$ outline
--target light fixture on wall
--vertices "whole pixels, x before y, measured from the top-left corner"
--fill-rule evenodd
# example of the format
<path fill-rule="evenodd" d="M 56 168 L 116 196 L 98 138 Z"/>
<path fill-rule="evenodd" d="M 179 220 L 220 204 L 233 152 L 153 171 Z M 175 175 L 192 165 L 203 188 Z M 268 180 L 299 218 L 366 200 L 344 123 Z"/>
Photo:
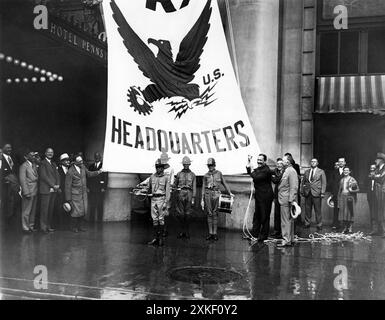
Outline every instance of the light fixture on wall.
<path fill-rule="evenodd" d="M 40 67 L 34 66 L 34 65 L 13 57 L 0 52 L 0 62 L 3 60 L 8 63 L 12 63 L 13 61 L 14 66 L 20 67 L 39 74 L 39 76 L 30 78 L 27 77 L 11 79 L 12 78 L 8 78 L 4 81 L 9 84 L 30 83 L 28 82 L 37 83 L 39 79 L 41 83 L 48 82 L 53 82 L 57 81 L 61 82 L 64 80 L 63 76 L 60 76 L 57 74 Z"/>

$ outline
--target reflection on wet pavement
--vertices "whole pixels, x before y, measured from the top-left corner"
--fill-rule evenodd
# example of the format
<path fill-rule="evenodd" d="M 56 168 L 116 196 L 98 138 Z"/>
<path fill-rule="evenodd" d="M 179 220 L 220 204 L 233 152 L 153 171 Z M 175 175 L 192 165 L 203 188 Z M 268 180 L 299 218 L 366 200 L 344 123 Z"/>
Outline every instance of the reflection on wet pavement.
<path fill-rule="evenodd" d="M 302 243 L 290 248 L 279 249 L 273 244 L 257 244 L 250 246 L 248 242 L 243 240 L 240 233 L 221 230 L 219 242 L 210 243 L 205 240 L 205 224 L 197 222 L 193 225 L 191 231 L 192 237 L 189 241 L 176 239 L 177 230 L 170 225 L 170 234 L 164 247 L 156 248 L 145 245 L 151 233 L 151 226 L 133 223 L 106 223 L 102 225 L 90 226 L 85 233 L 75 234 L 68 231 L 60 231 L 46 235 L 40 233 L 27 235 L 8 230 L 3 233 L 1 243 L 1 256 L 0 283 L 2 299 L 141 299 L 337 299 L 385 299 L 385 239 L 374 237 L 372 242 L 348 242 L 328 244 L 316 243 Z M 240 273 L 242 277 L 229 282 L 195 281 L 178 281 L 168 275 L 173 268 L 198 266 L 219 268 Z M 34 269 L 36 265 L 46 266 L 48 273 L 48 289 L 35 289 L 35 278 Z"/>

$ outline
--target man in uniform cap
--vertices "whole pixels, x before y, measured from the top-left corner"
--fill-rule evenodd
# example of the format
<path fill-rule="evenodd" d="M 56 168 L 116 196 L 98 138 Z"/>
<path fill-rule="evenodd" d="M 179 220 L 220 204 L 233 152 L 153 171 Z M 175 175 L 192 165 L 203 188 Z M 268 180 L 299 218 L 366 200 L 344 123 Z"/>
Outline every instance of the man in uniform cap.
<path fill-rule="evenodd" d="M 148 192 L 152 194 L 151 199 L 151 217 L 153 221 L 153 232 L 154 236 L 152 240 L 147 244 L 152 245 L 156 245 L 163 246 L 163 235 L 165 223 L 165 219 L 164 218 L 166 214 L 168 205 L 170 198 L 170 179 L 168 175 L 165 175 L 164 170 L 165 165 L 160 158 L 155 161 L 156 172 L 150 176 L 149 181 L 148 188 Z"/>
<path fill-rule="evenodd" d="M 171 158 L 170 158 L 166 152 L 162 152 L 159 159 L 160 162 L 163 166 L 164 170 L 164 174 L 169 177 L 169 182 L 171 187 L 172 186 L 174 182 L 174 169 L 170 167 L 169 163 L 168 163 Z M 163 229 L 163 236 L 166 237 L 168 236 L 167 225 L 167 221 L 166 221 L 170 211 L 171 207 L 171 200 L 172 194 L 170 194 L 170 197 L 167 203 L 167 207 L 164 213 L 166 213 L 165 214 L 164 218 L 165 222 Z M 148 186 L 150 179 L 150 177 L 149 177 L 142 182 L 137 186 Z"/>
<path fill-rule="evenodd" d="M 209 234 L 205 240 L 218 240 L 217 232 L 218 214 L 219 201 L 220 191 L 220 185 L 223 185 L 228 193 L 232 196 L 233 195 L 222 174 L 220 171 L 216 170 L 216 164 L 215 159 L 209 157 L 207 164 L 209 171 L 205 174 L 203 178 L 202 193 L 202 199 L 201 203 L 202 209 L 206 211 L 208 223 Z"/>
<path fill-rule="evenodd" d="M 179 191 L 176 200 L 176 208 L 177 216 L 180 222 L 181 229 L 181 233 L 179 233 L 178 238 L 189 238 L 189 221 L 194 203 L 195 203 L 196 191 L 196 176 L 189 168 L 191 164 L 191 160 L 187 155 L 182 159 L 183 170 L 177 173 L 175 180 L 173 185 L 175 189 Z"/>
<path fill-rule="evenodd" d="M 385 153 L 377 153 L 376 160 L 376 170 L 374 174 L 375 186 L 375 201 L 374 205 L 376 216 L 377 231 L 371 234 L 374 235 L 378 235 L 384 237 L 383 223 L 385 207 Z"/>

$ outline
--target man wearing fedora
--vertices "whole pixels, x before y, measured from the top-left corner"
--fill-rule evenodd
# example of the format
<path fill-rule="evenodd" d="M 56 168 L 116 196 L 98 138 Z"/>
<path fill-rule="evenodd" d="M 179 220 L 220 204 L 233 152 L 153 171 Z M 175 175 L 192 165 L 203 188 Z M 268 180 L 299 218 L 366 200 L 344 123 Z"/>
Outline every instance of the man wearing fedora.
<path fill-rule="evenodd" d="M 180 223 L 181 231 L 178 236 L 178 238 L 189 238 L 189 222 L 191 215 L 192 211 L 192 207 L 195 203 L 196 191 L 196 177 L 194 173 L 190 170 L 191 161 L 189 157 L 185 156 L 182 161 L 183 168 L 184 169 L 177 173 L 173 186 L 178 192 L 176 199 L 176 210 L 178 219 Z"/>
<path fill-rule="evenodd" d="M 87 212 L 88 206 L 87 183 L 87 177 L 91 177 L 96 176 L 102 173 L 104 171 L 100 170 L 93 172 L 89 171 L 83 164 L 83 158 L 80 156 L 76 156 L 74 164 L 69 169 L 66 175 L 65 182 L 65 197 L 66 201 L 71 205 L 71 227 L 72 231 L 76 233 L 80 231 L 86 231 L 82 227 L 82 221 L 84 217 Z"/>
<path fill-rule="evenodd" d="M 291 215 L 293 203 L 297 201 L 298 183 L 298 176 L 296 171 L 293 167 L 289 157 L 284 155 L 283 160 L 284 172 L 282 176 L 281 180 L 278 186 L 278 200 L 281 207 L 281 225 L 283 242 L 277 245 L 279 247 L 284 247 L 293 245 L 294 237 L 294 220 Z"/>
<path fill-rule="evenodd" d="M 324 170 L 318 168 L 318 161 L 315 157 L 311 161 L 311 168 L 305 171 L 303 178 L 301 182 L 301 194 L 305 199 L 305 223 L 304 227 L 309 228 L 311 223 L 312 213 L 313 207 L 314 207 L 316 222 L 317 229 L 318 231 L 322 230 L 322 223 L 321 202 L 323 197 L 324 199 L 327 183 L 326 176 Z"/>
<path fill-rule="evenodd" d="M 378 235 L 384 237 L 383 221 L 384 217 L 385 205 L 385 153 L 377 153 L 376 159 L 375 164 L 376 162 L 376 170 L 374 174 L 375 188 L 375 205 L 374 203 L 375 216 L 377 227 L 377 231 L 371 234 L 374 235 Z"/>
<path fill-rule="evenodd" d="M 152 245 L 156 245 L 163 246 L 163 238 L 165 223 L 165 217 L 167 210 L 168 205 L 170 198 L 170 189 L 171 189 L 169 176 L 164 173 L 165 165 L 159 157 L 155 163 L 156 172 L 150 176 L 148 186 L 148 191 L 151 195 L 151 216 L 153 223 L 153 239 L 147 244 Z"/>

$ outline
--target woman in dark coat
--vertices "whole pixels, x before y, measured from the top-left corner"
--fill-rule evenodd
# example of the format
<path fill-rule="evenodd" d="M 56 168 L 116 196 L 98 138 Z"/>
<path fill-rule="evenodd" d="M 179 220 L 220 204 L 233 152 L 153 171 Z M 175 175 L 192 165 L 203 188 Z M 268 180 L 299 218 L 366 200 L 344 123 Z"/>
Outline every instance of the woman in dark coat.
<path fill-rule="evenodd" d="M 81 221 L 84 217 L 87 212 L 88 205 L 87 186 L 87 177 L 93 177 L 99 175 L 102 171 L 102 170 L 91 172 L 84 166 L 82 156 L 77 156 L 73 165 L 69 169 L 66 175 L 65 182 L 65 198 L 67 202 L 71 204 L 71 228 L 73 232 L 86 231 L 81 228 Z"/>

